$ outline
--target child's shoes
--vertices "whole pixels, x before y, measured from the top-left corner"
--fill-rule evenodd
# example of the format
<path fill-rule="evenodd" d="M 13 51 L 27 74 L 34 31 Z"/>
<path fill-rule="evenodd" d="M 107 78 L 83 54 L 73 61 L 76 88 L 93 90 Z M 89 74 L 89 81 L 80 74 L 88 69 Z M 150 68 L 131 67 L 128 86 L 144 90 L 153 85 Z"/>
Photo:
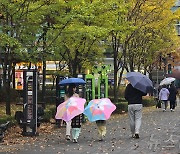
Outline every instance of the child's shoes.
<path fill-rule="evenodd" d="M 73 143 L 77 143 L 77 139 L 73 139 Z"/>
<path fill-rule="evenodd" d="M 66 140 L 70 140 L 70 136 L 68 135 L 66 135 Z"/>

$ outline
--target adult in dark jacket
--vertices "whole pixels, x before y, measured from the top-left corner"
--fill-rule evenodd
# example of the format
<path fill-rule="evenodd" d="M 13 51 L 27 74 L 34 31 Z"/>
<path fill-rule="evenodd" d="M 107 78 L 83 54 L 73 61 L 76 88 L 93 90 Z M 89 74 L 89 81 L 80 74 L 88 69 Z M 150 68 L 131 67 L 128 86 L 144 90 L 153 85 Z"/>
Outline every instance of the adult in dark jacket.
<path fill-rule="evenodd" d="M 171 85 L 169 89 L 170 95 L 169 93 L 169 98 L 168 98 L 170 102 L 170 108 L 171 112 L 173 112 L 175 108 L 176 104 L 175 106 L 176 100 L 176 96 L 178 92 L 177 91 L 176 87 L 172 84 Z"/>
<path fill-rule="evenodd" d="M 125 91 L 125 98 L 128 102 L 128 113 L 130 121 L 130 127 L 133 139 L 134 138 L 139 138 L 139 130 L 141 125 L 142 113 L 142 96 L 148 95 L 146 94 L 148 93 L 144 93 L 139 90 L 135 88 L 129 83 L 126 88 Z"/>

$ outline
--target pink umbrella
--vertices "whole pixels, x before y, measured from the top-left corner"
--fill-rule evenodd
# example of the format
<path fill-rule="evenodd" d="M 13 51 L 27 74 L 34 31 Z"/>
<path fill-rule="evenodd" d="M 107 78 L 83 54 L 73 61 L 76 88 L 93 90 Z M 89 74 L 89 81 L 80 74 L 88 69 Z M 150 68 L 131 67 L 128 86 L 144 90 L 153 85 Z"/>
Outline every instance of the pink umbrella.
<path fill-rule="evenodd" d="M 57 107 L 57 111 L 55 117 L 57 119 L 61 119 L 65 121 L 69 121 L 75 117 L 76 116 L 82 113 L 83 113 L 84 109 L 84 105 L 86 101 L 85 99 L 77 97 L 72 97 L 70 98 L 66 101 L 62 103 Z"/>
<path fill-rule="evenodd" d="M 116 108 L 116 106 L 111 102 L 109 98 L 104 98 L 100 99 L 95 99 L 90 101 L 86 107 L 83 113 L 88 117 L 89 121 L 94 121 L 101 120 L 105 120 L 109 119 L 111 114 Z"/>

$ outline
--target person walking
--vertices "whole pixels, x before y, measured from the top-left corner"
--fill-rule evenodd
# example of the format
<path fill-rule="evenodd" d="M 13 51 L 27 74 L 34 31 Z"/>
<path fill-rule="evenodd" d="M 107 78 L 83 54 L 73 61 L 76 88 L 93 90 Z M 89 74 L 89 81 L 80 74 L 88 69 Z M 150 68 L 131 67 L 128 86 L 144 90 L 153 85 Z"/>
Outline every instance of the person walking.
<path fill-rule="evenodd" d="M 79 114 L 81 115 L 78 115 L 72 119 L 71 125 L 72 129 L 72 139 L 73 143 L 77 143 L 78 141 L 79 136 L 81 131 L 81 127 L 83 120 L 84 116 L 83 118 L 83 114 Z"/>
<path fill-rule="evenodd" d="M 74 97 L 79 97 L 79 96 L 76 92 L 76 85 L 74 84 L 70 84 L 68 88 L 67 93 L 65 95 L 65 99 L 64 97 L 65 101 L 69 99 L 69 98 L 73 96 Z M 66 122 L 66 140 L 71 140 L 71 136 L 70 138 L 71 134 L 71 121 L 72 120 Z"/>
<path fill-rule="evenodd" d="M 125 91 L 125 96 L 124 96 L 125 98 L 128 102 L 128 113 L 130 121 L 130 127 L 132 135 L 133 138 L 137 138 L 138 140 L 139 136 L 139 131 L 141 126 L 142 116 L 142 96 L 144 96 L 148 94 L 146 93 L 145 93 L 135 88 L 129 83 L 126 88 Z"/>
<path fill-rule="evenodd" d="M 167 90 L 166 85 L 163 85 L 162 88 L 159 93 L 159 100 L 162 101 L 162 106 L 163 112 L 165 112 L 167 108 L 168 104 L 168 100 L 169 94 L 170 94 L 168 88 Z"/>
<path fill-rule="evenodd" d="M 98 129 L 98 133 L 100 138 L 99 141 L 103 141 L 106 134 L 106 120 L 97 120 L 96 123 Z"/>
<path fill-rule="evenodd" d="M 169 95 L 170 107 L 171 112 L 173 112 L 175 110 L 176 102 L 176 97 L 177 93 L 178 93 L 176 88 L 173 83 L 170 85 L 169 91 Z"/>

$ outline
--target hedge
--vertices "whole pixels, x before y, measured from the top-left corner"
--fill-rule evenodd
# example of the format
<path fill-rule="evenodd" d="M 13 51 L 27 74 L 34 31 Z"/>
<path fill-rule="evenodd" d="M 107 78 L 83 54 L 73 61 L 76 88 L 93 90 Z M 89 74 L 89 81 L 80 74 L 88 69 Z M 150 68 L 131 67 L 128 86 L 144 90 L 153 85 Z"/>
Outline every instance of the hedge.
<path fill-rule="evenodd" d="M 0 124 L 3 124 L 7 122 L 8 121 L 12 122 L 11 123 L 11 124 L 16 123 L 14 116 L 4 115 L 6 116 L 1 117 L 0 120 Z"/>
<path fill-rule="evenodd" d="M 43 122 L 50 122 L 50 119 L 55 117 L 56 111 L 56 107 L 52 107 L 50 108 L 45 110 L 43 117 Z"/>
<path fill-rule="evenodd" d="M 14 89 L 10 89 L 10 91 L 6 92 L 5 90 L 1 88 L 0 91 L 0 102 L 5 102 L 7 98 L 7 96 L 10 97 L 10 101 L 13 102 L 17 102 L 19 97 L 19 95 L 18 91 Z"/>
<path fill-rule="evenodd" d="M 118 113 L 119 114 L 124 113 L 128 111 L 128 103 L 126 102 L 123 102 L 119 103 L 114 104 L 116 105 L 116 110 L 112 113 Z"/>
<path fill-rule="evenodd" d="M 116 110 L 113 112 L 116 113 L 121 114 L 127 112 L 128 110 L 128 105 L 127 101 L 126 101 L 124 99 L 120 99 L 124 101 L 119 102 L 118 100 L 118 103 L 114 104 L 116 105 Z M 153 98 L 153 97 L 145 96 L 147 97 L 143 97 L 142 103 L 144 108 L 145 107 L 155 106 L 156 104 Z"/>
<path fill-rule="evenodd" d="M 116 110 L 112 113 L 117 114 L 122 114 L 127 112 L 128 110 L 128 105 L 127 100 L 126 102 L 124 98 L 121 98 L 119 102 L 115 104 L 116 106 Z M 42 121 L 47 122 L 49 122 L 51 118 L 54 118 L 56 113 L 56 107 L 52 107 L 46 110 L 45 111 L 45 115 L 43 116 L 44 120 Z M 143 103 L 143 107 L 148 107 L 156 105 L 154 99 L 152 97 L 146 96 L 148 97 L 144 97 L 142 103 Z"/>
<path fill-rule="evenodd" d="M 151 96 L 146 96 L 142 98 L 144 99 L 142 101 L 143 107 L 148 107 L 157 105 L 156 104 L 156 103 L 153 97 Z"/>

